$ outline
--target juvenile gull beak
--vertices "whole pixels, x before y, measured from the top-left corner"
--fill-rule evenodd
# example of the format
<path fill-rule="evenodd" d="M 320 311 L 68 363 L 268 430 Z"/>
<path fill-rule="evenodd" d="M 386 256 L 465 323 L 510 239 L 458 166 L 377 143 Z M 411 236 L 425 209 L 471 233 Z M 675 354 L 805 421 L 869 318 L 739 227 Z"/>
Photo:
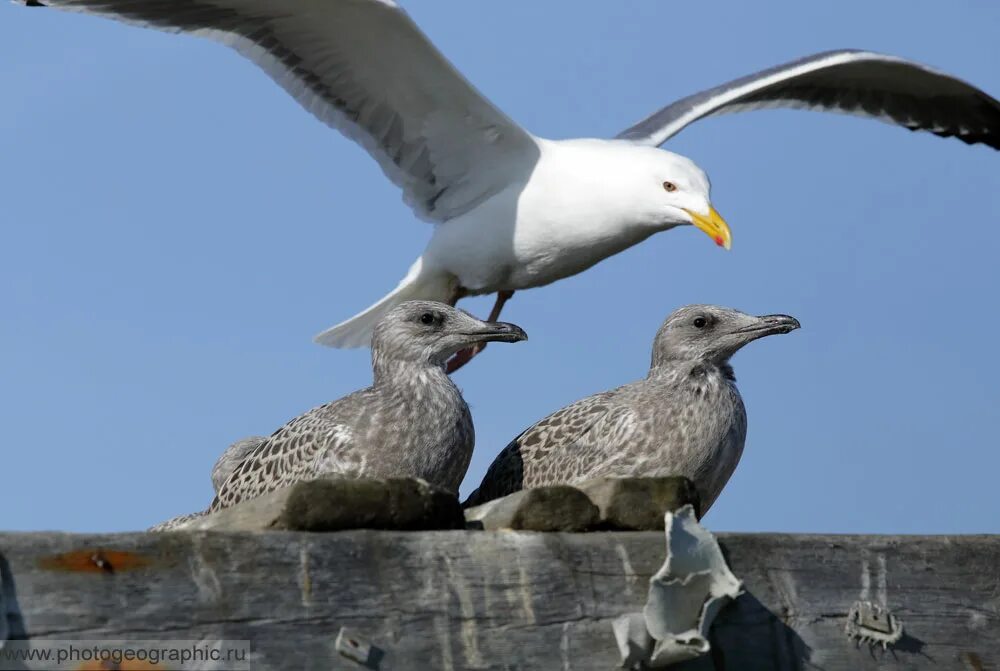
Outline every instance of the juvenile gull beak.
<path fill-rule="evenodd" d="M 491 341 L 512 343 L 527 340 L 528 336 L 522 328 L 514 324 L 503 322 L 483 322 L 481 328 L 468 331 L 462 334 L 468 337 L 469 342 L 491 342 Z"/>
<path fill-rule="evenodd" d="M 731 231 L 725 221 L 713 206 L 709 206 L 709 211 L 707 215 L 699 214 L 691 210 L 684 209 L 693 221 L 693 225 L 700 229 L 715 241 L 717 245 L 722 247 L 727 250 L 731 249 L 732 241 Z"/>
<path fill-rule="evenodd" d="M 773 315 L 764 315 L 756 317 L 756 322 L 736 330 L 734 333 L 741 334 L 754 334 L 755 339 L 756 338 L 774 334 L 786 334 L 801 327 L 798 320 L 793 317 L 786 315 L 777 314 Z"/>

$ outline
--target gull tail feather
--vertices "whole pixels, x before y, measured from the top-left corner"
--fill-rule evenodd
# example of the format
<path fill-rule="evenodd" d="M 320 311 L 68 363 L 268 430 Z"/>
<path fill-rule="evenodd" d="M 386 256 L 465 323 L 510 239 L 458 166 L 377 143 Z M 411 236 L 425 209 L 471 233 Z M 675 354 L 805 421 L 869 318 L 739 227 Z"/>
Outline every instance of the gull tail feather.
<path fill-rule="evenodd" d="M 394 290 L 377 302 L 355 316 L 322 332 L 315 337 L 314 341 L 322 345 L 339 348 L 353 348 L 370 346 L 372 334 L 375 326 L 392 308 L 408 300 L 431 300 L 449 303 L 453 301 L 457 285 L 455 279 L 448 274 L 427 272 L 423 264 L 423 259 L 418 259 L 411 267 L 407 275 Z"/>

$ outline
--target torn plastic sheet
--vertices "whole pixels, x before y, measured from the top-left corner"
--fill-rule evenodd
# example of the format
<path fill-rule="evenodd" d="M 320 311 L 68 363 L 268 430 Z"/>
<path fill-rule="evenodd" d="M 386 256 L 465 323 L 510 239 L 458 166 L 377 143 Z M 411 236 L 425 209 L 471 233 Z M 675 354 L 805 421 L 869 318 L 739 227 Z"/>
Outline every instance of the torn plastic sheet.
<path fill-rule="evenodd" d="M 708 632 L 713 620 L 724 605 L 742 593 L 742 582 L 729 570 L 716 538 L 698 523 L 692 505 L 685 505 L 675 513 L 668 512 L 665 516 L 666 560 L 662 567 L 651 579 L 646 605 L 641 613 L 629 613 L 615 620 L 613 627 L 624 668 L 661 668 L 706 654 L 710 649 Z"/>

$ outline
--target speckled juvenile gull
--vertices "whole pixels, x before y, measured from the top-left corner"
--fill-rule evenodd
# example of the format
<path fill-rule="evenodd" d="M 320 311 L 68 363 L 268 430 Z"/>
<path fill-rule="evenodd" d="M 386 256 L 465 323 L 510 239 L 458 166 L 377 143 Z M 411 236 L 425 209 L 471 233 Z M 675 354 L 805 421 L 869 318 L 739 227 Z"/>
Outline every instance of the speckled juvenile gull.
<path fill-rule="evenodd" d="M 183 528 L 187 522 L 282 486 L 327 474 L 341 474 L 347 477 L 418 477 L 456 493 L 470 461 L 474 443 L 474 430 L 467 404 L 442 368 L 446 359 L 460 349 L 483 340 L 513 342 L 526 339 L 524 332 L 513 324 L 484 322 L 450 306 L 426 301 L 413 301 L 399 305 L 378 324 L 373 339 L 374 385 L 296 417 L 269 437 L 247 437 L 230 445 L 213 467 L 212 478 L 216 496 L 208 510 L 182 515 L 153 526 L 149 531 L 165 531 Z"/>
<path fill-rule="evenodd" d="M 316 336 L 322 344 L 343 347 L 368 345 L 374 323 L 397 303 L 410 299 L 433 299 L 453 304 L 466 295 L 497 293 L 491 321 L 514 291 L 542 286 L 574 274 L 661 231 L 692 223 L 727 248 L 732 240 L 728 227 L 709 202 L 709 179 L 691 160 L 655 148 L 690 124 L 702 118 L 738 111 L 777 107 L 842 112 L 1000 148 L 1000 103 L 983 91 L 949 75 L 897 57 L 856 50 L 830 51 L 779 65 L 678 100 L 609 140 L 587 139 L 552 141 L 531 135 L 484 98 L 448 62 L 395 2 L 388 0 L 288 0 L 270 3 L 248 0 L 20 0 L 116 18 L 134 24 L 207 37 L 230 46 L 253 61 L 317 118 L 356 141 L 371 154 L 419 217 L 437 224 L 428 246 L 395 289 L 368 309 Z"/>
<path fill-rule="evenodd" d="M 376 326 L 372 343 L 374 385 L 314 409 L 290 421 L 250 452 L 223 483 L 209 509 L 215 511 L 295 482 L 329 474 L 373 478 L 406 477 L 420 478 L 440 488 L 456 492 L 466 472 L 474 445 L 474 430 L 469 410 L 459 390 L 444 371 L 445 361 L 462 348 L 484 341 L 518 342 L 527 337 L 516 325 L 498 322 L 484 322 L 450 306 L 428 301 L 409 301 L 395 307 Z"/>
<path fill-rule="evenodd" d="M 577 401 L 539 421 L 512 441 L 496 458 L 478 489 L 471 495 L 464 505 L 477 505 L 521 489 L 550 484 L 570 484 L 599 476 L 628 477 L 680 475 L 691 479 L 699 493 L 703 513 L 710 508 L 734 470 L 742 454 L 746 432 L 746 414 L 728 359 L 748 342 L 773 334 L 788 333 L 800 326 L 794 318 L 783 315 L 751 316 L 731 309 L 706 305 L 691 305 L 676 310 L 666 320 L 655 337 L 650 372 L 645 379 Z"/>

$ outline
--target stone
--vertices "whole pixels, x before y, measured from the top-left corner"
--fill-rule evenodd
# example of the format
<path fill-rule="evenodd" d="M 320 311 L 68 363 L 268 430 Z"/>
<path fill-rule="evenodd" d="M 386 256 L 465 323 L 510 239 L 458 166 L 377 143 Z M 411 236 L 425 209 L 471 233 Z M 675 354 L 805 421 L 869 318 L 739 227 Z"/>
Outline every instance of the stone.
<path fill-rule="evenodd" d="M 599 510 L 598 526 L 603 529 L 618 530 L 664 530 L 664 513 L 678 511 L 683 505 L 691 504 L 699 517 L 699 497 L 691 481 L 684 477 L 673 476 L 669 477 L 641 478 L 629 477 L 625 478 L 603 477 L 585 481 L 576 485 Z"/>
<path fill-rule="evenodd" d="M 416 479 L 358 479 L 329 476 L 298 483 L 273 491 L 194 520 L 184 525 L 184 530 L 210 530 L 245 531 L 262 530 L 333 531 L 353 529 L 424 530 L 464 528 L 464 518 L 456 495 L 433 487 L 424 481 Z"/>
<path fill-rule="evenodd" d="M 279 521 L 279 528 L 303 531 L 330 531 L 361 528 L 399 530 L 461 529 L 465 527 L 463 512 L 455 495 L 432 486 L 422 480 L 407 478 L 381 480 L 322 478 L 293 485 Z"/>
<path fill-rule="evenodd" d="M 554 485 L 522 490 L 509 495 L 466 510 L 466 521 L 487 530 L 507 529 L 531 531 L 583 531 L 591 529 L 597 524 L 599 517 L 598 509 L 583 492 L 573 487 L 562 485 Z"/>

